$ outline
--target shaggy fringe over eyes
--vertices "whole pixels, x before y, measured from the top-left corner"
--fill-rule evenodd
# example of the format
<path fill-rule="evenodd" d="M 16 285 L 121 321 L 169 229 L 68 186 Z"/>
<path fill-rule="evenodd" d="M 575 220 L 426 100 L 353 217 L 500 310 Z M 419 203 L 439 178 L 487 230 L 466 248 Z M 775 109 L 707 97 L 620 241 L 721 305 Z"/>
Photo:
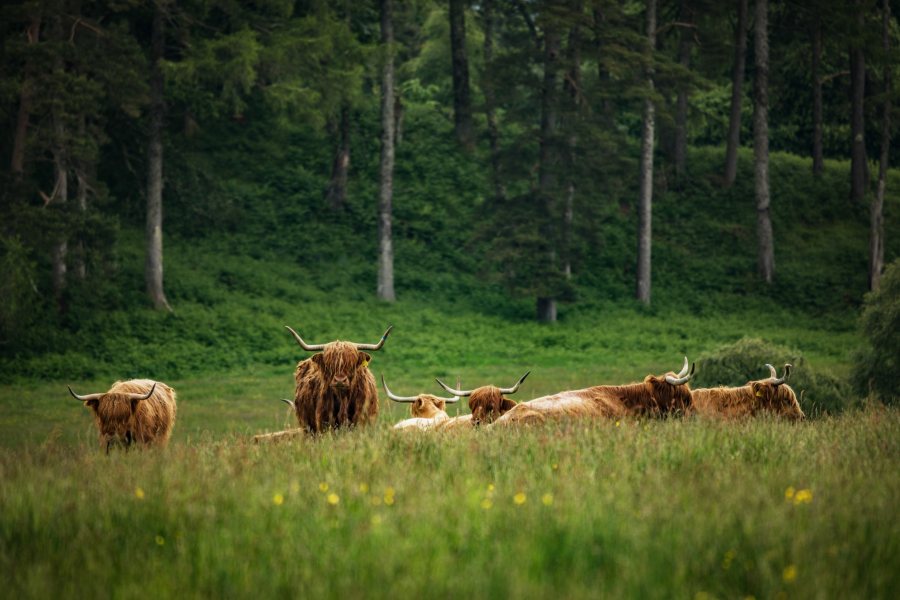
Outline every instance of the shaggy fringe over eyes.
<path fill-rule="evenodd" d="M 360 363 L 360 353 L 352 343 L 338 341 L 327 344 L 321 353 L 300 362 L 295 371 L 295 386 L 294 405 L 299 425 L 315 433 L 331 428 L 368 423 L 375 420 L 378 410 L 378 399 L 374 376 L 369 369 Z M 337 389 L 330 385 L 329 377 L 335 372 L 347 372 L 348 384 L 346 388 Z M 322 362 L 322 369 L 315 361 Z"/>
<path fill-rule="evenodd" d="M 473 391 L 468 400 L 468 405 L 472 414 L 472 419 L 475 424 L 490 423 L 504 414 L 515 406 L 515 402 L 503 396 L 499 388 L 492 386 L 484 386 Z"/>
<path fill-rule="evenodd" d="M 93 408 L 96 423 L 103 443 L 103 431 L 130 431 L 138 443 L 164 446 L 168 443 L 176 418 L 176 395 L 173 389 L 164 383 L 156 382 L 156 388 L 150 397 L 138 403 L 133 415 L 129 394 L 138 393 L 146 394 L 155 382 L 150 380 L 116 381 L 108 392 L 104 394 Z"/>

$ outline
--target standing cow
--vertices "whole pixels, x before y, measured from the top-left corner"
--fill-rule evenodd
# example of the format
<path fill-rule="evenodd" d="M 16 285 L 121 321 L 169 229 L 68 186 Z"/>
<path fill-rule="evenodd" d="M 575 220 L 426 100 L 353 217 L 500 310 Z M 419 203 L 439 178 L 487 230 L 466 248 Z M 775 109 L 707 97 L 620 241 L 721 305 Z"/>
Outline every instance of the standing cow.
<path fill-rule="evenodd" d="M 438 397 L 430 394 L 420 394 L 416 396 L 400 396 L 393 393 L 388 387 L 382 375 L 382 383 L 387 396 L 393 401 L 403 403 L 410 403 L 411 418 L 401 421 L 394 425 L 394 429 L 429 429 L 450 418 L 446 411 L 446 404 L 459 402 L 460 396 L 454 396 L 447 398 Z"/>
<path fill-rule="evenodd" d="M 688 369 L 688 360 L 686 356 L 682 370 L 677 374 L 670 372 L 662 376 L 647 375 L 643 382 L 617 386 L 603 385 L 578 390 L 566 391 L 520 403 L 500 417 L 495 424 L 502 425 L 542 422 L 549 419 L 582 418 L 593 418 L 597 417 L 618 418 L 629 416 L 662 416 L 685 412 L 691 403 L 691 392 L 687 383 L 694 375 L 694 364 Z"/>
<path fill-rule="evenodd" d="M 472 414 L 453 418 L 439 424 L 439 429 L 449 429 L 461 427 L 477 426 L 483 424 L 489 424 L 516 406 L 516 402 L 504 396 L 515 393 L 530 373 L 528 370 L 511 388 L 500 388 L 493 386 L 484 386 L 471 390 L 454 389 L 437 379 L 438 384 L 448 392 L 455 396 L 468 397 L 468 405 Z"/>
<path fill-rule="evenodd" d="M 336 341 L 325 344 L 307 344 L 296 331 L 286 326 L 303 350 L 318 353 L 298 363 L 295 372 L 295 391 L 293 405 L 300 426 L 314 433 L 344 426 L 363 425 L 374 421 L 378 411 L 378 398 L 374 377 L 368 367 L 372 356 L 365 351 L 376 351 L 381 349 L 393 327 L 387 329 L 377 344 L 363 344 L 341 341 Z"/>
<path fill-rule="evenodd" d="M 98 430 L 101 447 L 108 453 L 111 446 L 122 445 L 127 449 L 132 444 L 166 446 L 176 419 L 176 395 L 174 390 L 166 384 L 149 380 L 116 381 L 107 392 L 84 395 L 78 395 L 68 386 L 69 392 L 93 412 Z"/>
<path fill-rule="evenodd" d="M 770 378 L 751 382 L 739 387 L 721 387 L 696 389 L 691 391 L 692 407 L 690 412 L 704 416 L 736 418 L 756 415 L 761 412 L 767 412 L 791 419 L 804 419 L 805 416 L 794 392 L 785 382 L 792 374 L 792 364 L 785 364 L 782 376 L 778 378 L 776 369 L 771 364 L 766 364 L 770 372 Z"/>

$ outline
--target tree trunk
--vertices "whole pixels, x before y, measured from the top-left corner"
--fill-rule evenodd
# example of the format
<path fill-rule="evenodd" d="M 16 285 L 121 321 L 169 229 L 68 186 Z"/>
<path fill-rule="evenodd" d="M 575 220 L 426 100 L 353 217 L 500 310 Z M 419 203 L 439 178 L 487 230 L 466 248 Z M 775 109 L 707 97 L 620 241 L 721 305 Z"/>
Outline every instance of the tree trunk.
<path fill-rule="evenodd" d="M 824 168 L 823 149 L 823 103 L 821 73 L 822 41 L 822 32 L 821 17 L 816 13 L 814 20 L 812 39 L 812 59 L 813 113 L 813 136 L 812 145 L 813 173 L 815 177 L 821 177 Z"/>
<path fill-rule="evenodd" d="M 883 0 L 882 11 L 882 44 L 884 55 L 883 77 L 884 95 L 881 129 L 881 143 L 878 180 L 875 198 L 870 209 L 870 249 L 869 272 L 869 289 L 873 291 L 878 289 L 884 265 L 884 238 L 883 209 L 886 186 L 886 177 L 889 166 L 889 153 L 891 140 L 890 127 L 891 102 L 890 97 L 892 84 L 891 77 L 890 46 L 890 7 L 889 0 Z"/>
<path fill-rule="evenodd" d="M 465 2 L 461 0 L 449 0 L 450 39 L 451 45 L 452 73 L 455 129 L 458 142 L 467 148 L 472 148 L 474 144 L 474 139 L 470 93 L 468 63 L 466 47 L 465 18 Z"/>
<path fill-rule="evenodd" d="M 50 197 L 52 202 L 64 206 L 68 203 L 68 155 L 66 145 L 66 131 L 61 117 L 58 113 L 52 115 L 54 134 L 53 160 L 55 179 L 54 189 Z M 59 312 L 66 312 L 65 291 L 67 280 L 68 237 L 65 233 L 53 243 L 51 250 L 52 272 L 52 288 Z"/>
<path fill-rule="evenodd" d="M 593 18 L 595 42 L 597 57 L 598 78 L 601 92 L 600 93 L 601 99 L 600 103 L 602 123 L 607 127 L 612 127 L 614 120 L 614 108 L 611 100 L 610 87 L 611 76 L 600 57 L 602 56 L 603 48 L 603 28 L 607 26 L 606 19 L 603 12 L 599 6 L 593 7 Z"/>
<path fill-rule="evenodd" d="M 555 271 L 557 262 L 556 237 L 556 228 L 554 224 L 554 197 L 557 191 L 558 145 L 558 111 L 557 76 L 560 47 L 560 35 L 554 23 L 548 23 L 544 30 L 544 72 L 541 102 L 541 112 L 538 191 L 543 219 L 540 228 L 541 237 L 546 245 L 548 271 Z M 556 299 L 551 296 L 537 297 L 536 313 L 538 321 L 549 322 L 555 321 L 557 316 Z"/>
<path fill-rule="evenodd" d="M 566 278 L 571 278 L 572 232 L 574 217 L 574 202 L 576 194 L 576 170 L 575 165 L 578 140 L 580 101 L 582 92 L 581 73 L 581 37 L 580 18 L 583 11 L 583 0 L 571 0 L 570 7 L 573 14 L 578 16 L 570 29 L 567 47 L 568 72 L 564 84 L 564 89 L 568 92 L 567 157 L 566 171 L 568 179 L 566 189 L 561 246 L 563 258 L 563 272 Z"/>
<path fill-rule="evenodd" d="M 731 105 L 725 164 L 724 183 L 726 187 L 730 187 L 736 179 L 737 169 L 738 152 L 740 145 L 741 117 L 742 91 L 745 72 L 748 0 L 737 0 L 738 16 L 735 32 L 734 60 L 732 72 L 732 84 Z"/>
<path fill-rule="evenodd" d="M 484 37 L 483 53 L 484 61 L 484 79 L 482 83 L 482 88 L 485 98 L 485 108 L 490 151 L 491 173 L 495 199 L 505 199 L 506 191 L 501 178 L 499 130 L 496 114 L 496 95 L 493 80 L 494 71 L 493 58 L 493 45 L 494 5 L 493 0 L 485 0 L 482 4 L 484 21 L 483 25 Z"/>
<path fill-rule="evenodd" d="M 345 103 L 341 108 L 337 134 L 339 138 L 332 165 L 331 176 L 326 192 L 326 198 L 331 210 L 341 210 L 346 200 L 349 168 L 350 162 L 350 107 Z"/>
<path fill-rule="evenodd" d="M 381 116 L 382 124 L 378 229 L 379 251 L 377 297 L 392 303 L 396 298 L 394 288 L 392 235 L 392 208 L 395 126 L 394 65 L 394 43 L 392 7 L 392 0 L 381 0 L 381 41 L 385 53 L 381 86 Z"/>
<path fill-rule="evenodd" d="M 29 56 L 27 57 L 23 71 L 23 78 L 13 143 L 11 159 L 11 170 L 15 180 L 21 180 L 24 172 L 24 162 L 28 127 L 32 103 L 32 81 L 33 67 Z M 26 32 L 27 45 L 37 44 L 39 37 L 41 20 L 39 15 L 32 17 Z"/>
<path fill-rule="evenodd" d="M 165 296 L 163 284 L 163 236 L 162 232 L 163 214 L 162 200 L 163 186 L 163 156 L 162 133 L 164 123 L 165 109 L 163 76 L 160 66 L 164 50 L 164 29 L 165 23 L 162 8 L 157 3 L 152 25 L 149 124 L 146 232 L 147 240 L 147 251 L 145 269 L 145 278 L 147 293 L 155 309 L 172 310 Z"/>
<path fill-rule="evenodd" d="M 655 123 L 655 106 L 649 94 L 653 92 L 654 82 L 653 54 L 656 44 L 656 0 L 648 0 L 646 10 L 647 39 L 646 54 L 648 62 L 646 78 L 648 96 L 644 102 L 644 108 L 640 171 L 640 186 L 638 204 L 639 227 L 638 232 L 638 246 L 636 298 L 645 304 L 649 304 L 651 299 L 651 259 L 653 170 Z"/>
<path fill-rule="evenodd" d="M 862 42 L 856 39 L 850 51 L 851 91 L 851 201 L 861 204 L 864 200 L 867 184 L 867 166 L 866 162 L 864 102 L 865 90 L 865 60 Z M 864 30 L 864 17 L 865 13 L 858 1 L 855 5 L 860 33 Z"/>
<path fill-rule="evenodd" d="M 774 260 L 774 244 L 770 210 L 770 197 L 768 167 L 769 154 L 768 143 L 768 90 L 769 48 L 767 31 L 768 23 L 768 0 L 756 0 L 755 15 L 755 65 L 754 94 L 754 140 L 755 186 L 757 207 L 758 259 L 759 274 L 767 284 L 773 281 L 775 267 Z"/>
<path fill-rule="evenodd" d="M 83 157 L 76 161 L 75 175 L 77 186 L 77 193 L 76 197 L 78 209 L 83 216 L 87 209 L 88 182 L 87 167 L 88 157 Z M 84 234 L 81 226 L 78 232 L 73 259 L 73 269 L 76 277 L 82 281 L 86 278 L 86 266 L 85 249 L 83 240 Z M 86 124 L 84 114 L 80 114 L 78 124 L 78 132 L 80 139 L 86 139 Z"/>
<path fill-rule="evenodd" d="M 683 180 L 686 172 L 687 152 L 687 129 L 689 86 L 683 81 L 678 90 L 676 104 L 675 127 L 674 162 L 676 180 Z M 693 41 L 693 29 L 683 25 L 680 31 L 679 47 L 678 52 L 680 65 L 687 70 L 690 66 Z M 681 0 L 680 12 L 682 21 L 688 24 L 693 22 L 693 10 L 686 0 Z"/>

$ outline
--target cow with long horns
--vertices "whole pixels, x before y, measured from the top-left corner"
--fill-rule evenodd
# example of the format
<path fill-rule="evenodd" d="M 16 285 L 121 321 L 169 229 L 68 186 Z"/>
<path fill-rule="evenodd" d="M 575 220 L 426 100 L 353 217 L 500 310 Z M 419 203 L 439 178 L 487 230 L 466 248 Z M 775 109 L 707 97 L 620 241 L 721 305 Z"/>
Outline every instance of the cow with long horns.
<path fill-rule="evenodd" d="M 449 419 L 438 424 L 438 429 L 449 429 L 489 424 L 516 406 L 516 402 L 504 396 L 518 392 L 520 386 L 530 373 L 528 370 L 511 388 L 501 388 L 494 386 L 484 386 L 470 390 L 464 390 L 452 388 L 438 379 L 436 380 L 440 386 L 455 397 L 468 397 L 468 405 L 472 414 Z"/>
<path fill-rule="evenodd" d="M 766 364 L 770 372 L 770 378 L 751 382 L 739 387 L 726 387 L 704 388 L 691 390 L 692 402 L 690 413 L 711 417 L 738 418 L 752 416 L 764 412 L 796 420 L 805 418 L 795 393 L 791 387 L 785 383 L 790 377 L 793 366 L 785 363 L 782 376 L 778 377 L 777 370 L 770 364 Z"/>
<path fill-rule="evenodd" d="M 410 404 L 411 418 L 399 422 L 394 425 L 393 429 L 417 429 L 424 430 L 432 428 L 436 425 L 450 418 L 446 411 L 446 404 L 459 402 L 460 396 L 453 396 L 445 398 L 423 393 L 415 396 L 401 396 L 393 393 L 388 387 L 382 374 L 382 383 L 386 394 L 394 402 Z M 459 381 L 456 386 L 459 387 Z"/>
<path fill-rule="evenodd" d="M 342 341 L 336 341 L 324 344 L 307 344 L 294 329 L 286 326 L 300 346 L 306 351 L 317 352 L 313 356 L 298 363 L 295 372 L 295 390 L 293 406 L 299 425 L 314 433 L 345 426 L 362 425 L 375 421 L 378 411 L 378 396 L 374 377 L 368 367 L 372 356 L 365 351 L 376 351 L 382 348 L 393 326 L 388 327 L 377 344 L 364 344 Z"/>
<path fill-rule="evenodd" d="M 601 385 L 578 390 L 566 391 L 520 403 L 496 420 L 495 425 L 525 424 L 570 418 L 619 418 L 627 416 L 662 416 L 686 412 L 691 403 L 691 392 L 687 383 L 694 375 L 694 364 L 690 365 L 686 356 L 683 367 L 679 373 L 670 372 L 661 376 L 648 375 L 642 382 L 625 385 Z"/>
<path fill-rule="evenodd" d="M 82 395 L 77 394 L 68 386 L 69 393 L 92 411 L 99 433 L 100 444 L 108 453 L 111 447 L 120 445 L 128 449 L 132 444 L 165 446 L 169 440 L 176 416 L 176 395 L 174 390 L 166 384 L 150 380 L 116 381 L 107 392 Z"/>

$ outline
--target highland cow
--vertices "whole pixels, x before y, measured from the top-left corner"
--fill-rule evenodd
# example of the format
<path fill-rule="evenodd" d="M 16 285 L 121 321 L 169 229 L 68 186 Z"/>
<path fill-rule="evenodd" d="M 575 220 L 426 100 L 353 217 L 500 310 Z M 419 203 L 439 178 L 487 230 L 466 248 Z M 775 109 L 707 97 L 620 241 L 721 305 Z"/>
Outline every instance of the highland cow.
<path fill-rule="evenodd" d="M 393 393 L 388 387 L 382 375 L 382 383 L 387 396 L 393 401 L 403 403 L 410 403 L 411 418 L 401 421 L 394 425 L 394 429 L 429 429 L 450 418 L 446 411 L 446 404 L 459 402 L 460 396 L 454 396 L 447 398 L 438 397 L 430 394 L 420 394 L 416 396 L 400 396 Z"/>
<path fill-rule="evenodd" d="M 692 401 L 691 413 L 711 417 L 738 418 L 752 416 L 762 412 L 770 413 L 791 419 L 804 419 L 805 416 L 794 392 L 785 382 L 791 376 L 792 364 L 785 364 L 782 376 L 778 378 L 776 369 L 771 364 L 766 364 L 770 371 L 770 378 L 751 382 L 739 387 L 721 387 L 696 389 L 691 391 Z"/>
<path fill-rule="evenodd" d="M 380 351 L 393 327 L 387 329 L 378 344 L 363 344 L 341 341 L 315 345 L 307 344 L 296 331 L 286 326 L 303 349 L 318 353 L 298 363 L 295 373 L 294 411 L 300 426 L 313 433 L 345 426 L 364 425 L 374 421 L 378 412 L 378 398 L 374 377 L 368 367 L 371 357 L 365 350 Z"/>
<path fill-rule="evenodd" d="M 166 384 L 149 380 L 116 381 L 107 392 L 84 395 L 78 395 L 69 387 L 69 393 L 93 411 L 99 434 L 100 445 L 108 452 L 111 446 L 124 446 L 126 449 L 135 443 L 147 446 L 154 445 L 164 447 L 168 442 L 176 417 L 176 395 L 174 390 Z"/>
<path fill-rule="evenodd" d="M 516 406 L 516 402 L 504 396 L 515 393 L 530 373 L 528 370 L 511 388 L 500 388 L 493 386 L 484 386 L 471 390 L 463 390 L 451 388 L 438 379 L 436 380 L 441 387 L 455 396 L 468 397 L 468 404 L 471 414 L 442 422 L 438 425 L 438 429 L 450 429 L 461 427 L 477 426 L 491 423 Z"/>
<path fill-rule="evenodd" d="M 694 365 L 688 370 L 688 361 L 686 356 L 682 370 L 677 374 L 670 372 L 662 376 L 647 375 L 643 382 L 617 386 L 603 385 L 578 390 L 566 391 L 520 403 L 496 420 L 495 425 L 524 424 L 571 418 L 619 418 L 629 416 L 646 416 L 655 417 L 686 412 L 691 402 L 690 388 L 686 383 L 693 377 Z"/>

